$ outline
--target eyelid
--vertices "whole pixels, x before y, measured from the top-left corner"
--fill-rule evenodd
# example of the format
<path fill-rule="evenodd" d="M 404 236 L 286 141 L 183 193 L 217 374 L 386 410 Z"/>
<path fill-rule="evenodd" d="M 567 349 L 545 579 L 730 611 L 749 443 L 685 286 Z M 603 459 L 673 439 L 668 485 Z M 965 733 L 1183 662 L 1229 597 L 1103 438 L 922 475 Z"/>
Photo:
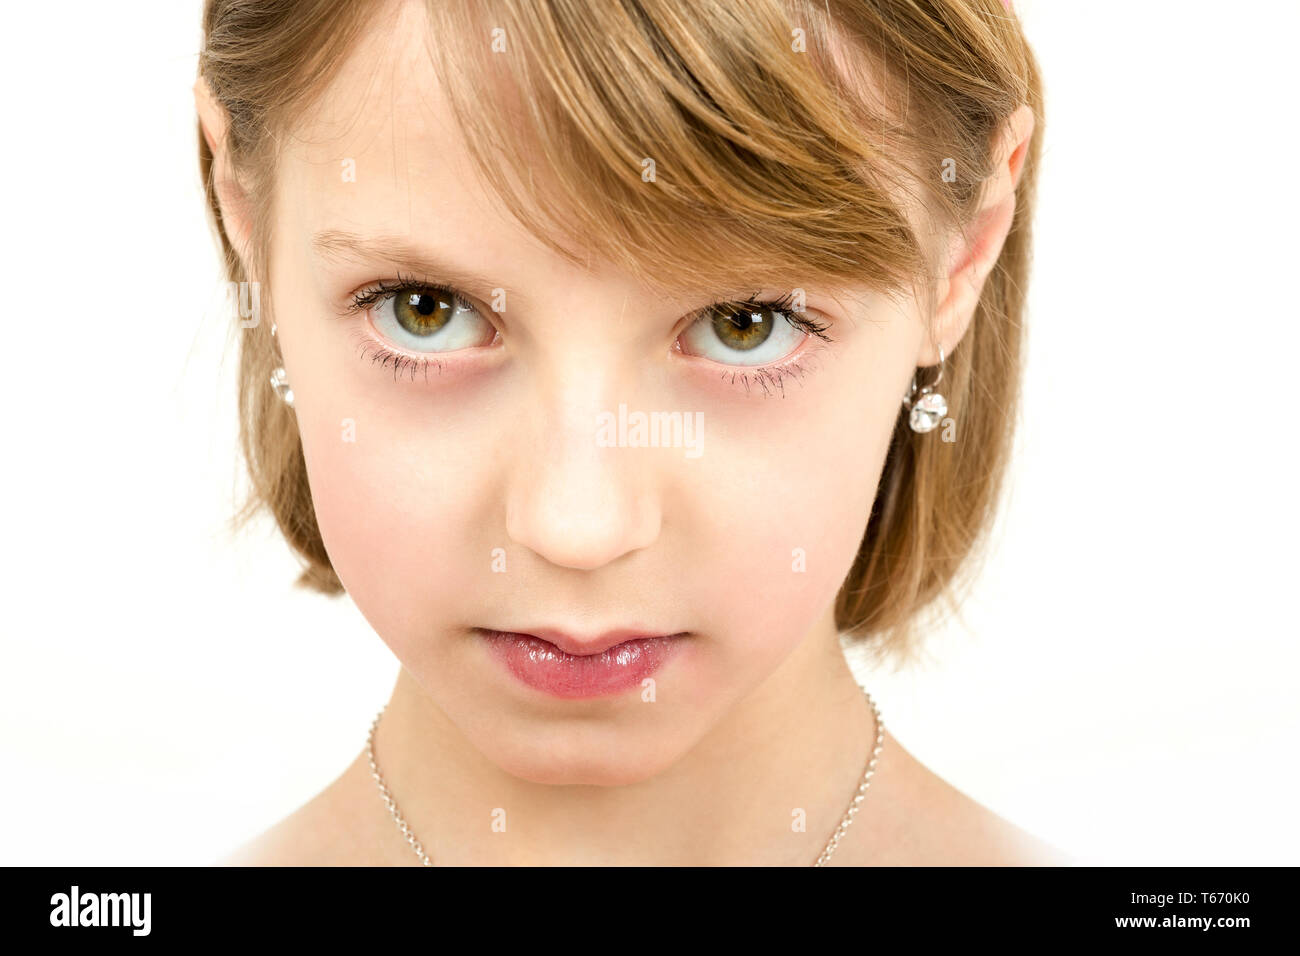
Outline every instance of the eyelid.
<path fill-rule="evenodd" d="M 777 369 L 798 360 L 806 355 L 827 348 L 833 340 L 827 335 L 822 342 L 816 341 L 822 337 L 809 334 L 791 353 L 773 361 L 759 365 L 729 364 L 701 355 L 683 350 L 680 345 L 680 341 L 675 341 L 673 349 L 685 358 L 695 360 L 703 364 L 710 365 L 725 371 L 761 371 L 767 369 Z"/>
<path fill-rule="evenodd" d="M 399 373 L 409 368 L 411 380 L 414 380 L 417 370 L 423 372 L 426 382 L 430 366 L 441 373 L 443 360 L 435 356 L 448 353 L 431 353 L 424 355 L 413 354 L 402 351 L 359 326 L 354 332 L 352 336 L 360 358 L 364 360 L 369 352 L 372 364 L 377 364 L 383 367 L 392 367 L 395 382 Z"/>
<path fill-rule="evenodd" d="M 740 387 L 737 383 L 738 377 L 748 396 L 751 381 L 761 387 L 766 397 L 771 397 L 773 389 L 779 390 L 782 398 L 785 394 L 785 381 L 791 377 L 802 384 L 802 378 L 812 370 L 810 361 L 830 347 L 829 342 L 812 341 L 801 345 L 794 353 L 777 362 L 759 366 L 730 366 L 715 362 L 709 363 L 721 369 L 721 378 L 730 380 L 730 384 Z"/>
<path fill-rule="evenodd" d="M 402 274 L 399 269 L 394 280 L 381 279 L 362 287 L 350 295 L 350 301 L 341 314 L 348 315 L 366 311 L 377 303 L 389 299 L 402 292 L 414 290 L 445 294 L 453 298 L 457 305 L 468 307 L 483 314 L 481 310 L 461 291 L 447 284 Z M 497 314 L 491 310 L 487 310 L 492 314 Z"/>
<path fill-rule="evenodd" d="M 761 291 L 756 291 L 746 298 L 736 299 L 719 299 L 691 314 L 690 319 L 683 327 L 683 332 L 716 309 L 724 308 L 738 311 L 748 309 L 758 311 L 767 310 L 782 314 L 790 324 L 809 335 L 814 335 L 828 342 L 834 340 L 827 332 L 831 324 L 806 317 L 804 313 L 809 311 L 806 307 L 799 311 L 792 310 L 794 292 L 787 292 L 778 297 L 761 298 Z"/>

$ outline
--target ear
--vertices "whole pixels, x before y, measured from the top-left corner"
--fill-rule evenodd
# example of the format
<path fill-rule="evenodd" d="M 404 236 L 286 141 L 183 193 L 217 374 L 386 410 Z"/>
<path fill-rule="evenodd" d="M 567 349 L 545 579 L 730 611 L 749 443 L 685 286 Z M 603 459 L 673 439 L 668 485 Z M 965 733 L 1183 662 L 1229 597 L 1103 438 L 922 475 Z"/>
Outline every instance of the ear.
<path fill-rule="evenodd" d="M 251 206 L 245 189 L 234 174 L 226 142 L 228 123 L 228 113 L 212 94 L 204 78 L 200 75 L 194 85 L 195 105 L 202 133 L 213 156 L 212 173 L 223 225 L 227 236 L 244 264 L 246 275 L 250 259 L 248 254 L 252 228 Z"/>
<path fill-rule="evenodd" d="M 945 274 L 940 281 L 934 325 L 939 341 L 923 340 L 916 362 L 917 366 L 931 366 L 939 363 L 938 346 L 942 346 L 945 356 L 949 355 L 966 332 L 973 317 L 984 284 L 1000 253 L 1013 221 L 1017 188 L 1035 123 L 1034 116 L 1028 105 L 1021 105 L 1009 118 L 997 137 L 993 152 L 993 172 L 984 184 L 980 206 L 974 216 L 966 237 L 955 235 L 950 238 L 945 265 Z"/>

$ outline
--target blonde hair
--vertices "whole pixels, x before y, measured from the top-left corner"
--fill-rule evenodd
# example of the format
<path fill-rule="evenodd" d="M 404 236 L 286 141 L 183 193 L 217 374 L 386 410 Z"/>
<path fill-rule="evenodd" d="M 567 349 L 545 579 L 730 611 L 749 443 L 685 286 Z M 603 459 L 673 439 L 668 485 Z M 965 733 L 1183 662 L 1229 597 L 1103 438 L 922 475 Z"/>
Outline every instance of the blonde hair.
<path fill-rule="evenodd" d="M 846 636 L 870 637 L 875 650 L 904 658 L 913 650 L 918 614 L 942 595 L 955 607 L 994 520 L 1015 428 L 1036 174 L 1043 128 L 1039 70 L 1017 19 L 997 0 L 622 0 L 428 0 L 431 28 L 430 54 L 478 169 L 509 208 L 538 239 L 570 261 L 581 261 L 582 236 L 601 236 L 600 254 L 651 284 L 704 294 L 742 279 L 756 287 L 868 286 L 893 295 L 910 289 L 931 309 L 940 247 L 934 236 L 969 227 L 990 173 L 997 135 L 1021 103 L 1037 117 L 1023 161 L 1014 220 L 965 336 L 945 361 L 942 391 L 962 434 L 954 443 L 910 431 L 902 405 L 860 549 L 835 603 L 836 624 Z M 269 279 L 270 211 L 281 135 L 305 116 L 380 7 L 341 0 L 206 0 L 200 70 L 214 98 L 228 113 L 225 147 L 253 211 L 247 263 L 241 260 L 225 230 L 212 174 L 213 157 L 200 128 L 200 167 L 230 282 L 260 280 L 264 316 L 274 309 Z M 267 384 L 276 353 L 265 320 L 242 340 L 239 371 L 240 436 L 252 487 L 235 524 L 267 507 L 305 565 L 298 583 L 325 593 L 342 592 L 317 527 L 296 421 Z M 917 231 L 908 209 L 922 209 L 934 230 Z M 642 178 L 652 159 L 655 188 Z"/>

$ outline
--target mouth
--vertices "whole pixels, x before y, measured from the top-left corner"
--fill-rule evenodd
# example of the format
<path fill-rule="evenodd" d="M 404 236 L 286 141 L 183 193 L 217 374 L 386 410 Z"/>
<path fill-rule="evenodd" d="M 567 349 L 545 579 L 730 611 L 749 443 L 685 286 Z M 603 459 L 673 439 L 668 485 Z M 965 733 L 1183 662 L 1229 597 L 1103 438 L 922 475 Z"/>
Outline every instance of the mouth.
<path fill-rule="evenodd" d="M 517 680 L 535 689 L 560 698 L 589 698 L 618 694 L 640 685 L 680 649 L 689 633 L 649 634 L 629 630 L 615 631 L 585 639 L 550 629 L 539 629 L 526 633 L 474 628 L 474 632 L 485 641 L 493 658 Z"/>

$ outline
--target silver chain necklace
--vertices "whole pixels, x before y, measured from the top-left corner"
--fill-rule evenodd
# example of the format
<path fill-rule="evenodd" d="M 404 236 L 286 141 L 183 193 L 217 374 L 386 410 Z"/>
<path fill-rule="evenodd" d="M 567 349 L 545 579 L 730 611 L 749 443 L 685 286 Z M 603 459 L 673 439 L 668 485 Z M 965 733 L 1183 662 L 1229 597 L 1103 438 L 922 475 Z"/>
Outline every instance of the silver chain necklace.
<path fill-rule="evenodd" d="M 873 712 L 876 731 L 876 739 L 861 781 L 845 813 L 813 866 L 824 866 L 828 862 L 857 813 L 869 787 L 882 748 L 884 728 L 877 704 L 865 688 L 861 688 Z M 400 831 L 424 866 L 434 865 L 398 809 L 390 791 L 381 775 L 373 754 L 373 738 L 381 717 L 386 709 L 386 704 L 373 719 L 367 739 L 367 753 L 372 774 L 388 810 Z"/>

